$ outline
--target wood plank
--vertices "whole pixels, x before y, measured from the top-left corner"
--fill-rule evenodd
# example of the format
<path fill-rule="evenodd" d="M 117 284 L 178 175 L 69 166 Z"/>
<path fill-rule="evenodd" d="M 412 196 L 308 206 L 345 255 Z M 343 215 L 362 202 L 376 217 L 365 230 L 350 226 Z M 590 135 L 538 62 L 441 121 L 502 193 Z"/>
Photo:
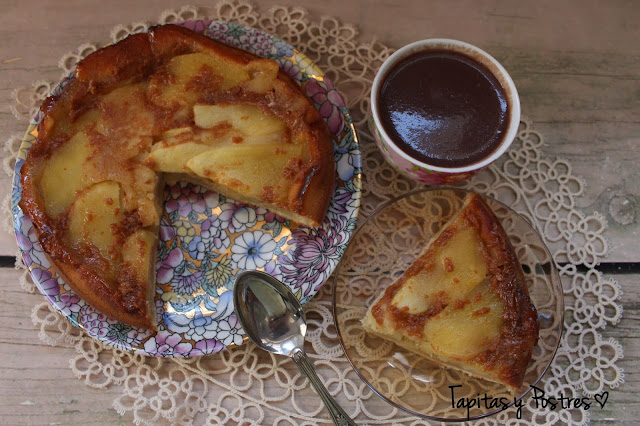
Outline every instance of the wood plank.
<path fill-rule="evenodd" d="M 608 261 L 640 262 L 637 249 L 640 200 L 638 143 L 640 139 L 640 43 L 640 8 L 635 2 L 622 0 L 606 1 L 590 0 L 519 2 L 492 0 L 447 2 L 416 0 L 368 3 L 360 1 L 326 0 L 322 2 L 278 0 L 264 0 L 256 7 L 263 11 L 278 3 L 309 9 L 313 20 L 325 14 L 359 26 L 362 41 L 375 38 L 394 48 L 412 41 L 432 37 L 449 37 L 471 42 L 495 55 L 512 74 L 521 95 L 523 111 L 545 138 L 544 152 L 550 159 L 567 158 L 575 174 L 586 179 L 585 195 L 577 199 L 578 206 L 587 214 L 599 212 L 607 218 L 610 228 L 606 234 L 613 246 Z M 41 343 L 30 318 L 30 310 L 43 296 L 25 294 L 17 284 L 18 271 L 3 267 L 0 271 L 2 287 L 0 309 L 0 423 L 62 423 L 67 424 L 117 423 L 132 419 L 119 417 L 110 404 L 121 393 L 115 386 L 103 391 L 90 388 L 74 377 L 67 364 L 76 352 L 66 345 L 51 347 Z M 57 81 L 61 75 L 57 65 L 59 58 L 85 42 L 106 42 L 114 25 L 156 19 L 163 10 L 178 6 L 173 0 L 131 2 L 127 1 L 69 0 L 64 2 L 4 0 L 0 28 L 0 135 L 22 134 L 26 124 L 13 118 L 10 108 L 14 88 L 31 86 L 36 80 Z M 640 417 L 640 346 L 637 326 L 640 315 L 640 274 L 616 275 L 623 289 L 624 316 L 619 324 L 600 331 L 604 339 L 613 338 L 622 344 L 625 358 L 617 363 L 625 372 L 625 384 L 612 391 L 605 409 L 591 411 L 593 424 L 632 423 Z M 14 253 L 13 235 L 0 236 L 0 255 Z M 0 173 L 0 201 L 10 190 L 10 180 Z M 199 6 L 212 7 L 213 1 Z"/>
<path fill-rule="evenodd" d="M 590 413 L 595 424 L 608 424 L 622 422 L 631 424 L 640 418 L 640 404 L 638 398 L 638 392 L 640 392 L 640 343 L 638 326 L 640 319 L 640 287 L 638 283 L 640 279 L 640 274 L 626 274 L 612 276 L 620 285 L 623 292 L 623 296 L 620 301 L 624 311 L 621 321 L 616 326 L 609 326 L 600 332 L 604 340 L 615 339 L 623 348 L 624 358 L 615 364 L 624 371 L 624 383 L 619 387 L 610 391 L 609 399 L 603 410 L 598 407 Z"/>
<path fill-rule="evenodd" d="M 54 347 L 41 343 L 30 318 L 32 307 L 44 300 L 43 296 L 26 294 L 17 284 L 19 271 L 3 268 L 0 271 L 0 281 L 5 285 L 0 305 L 0 351 L 0 413 L 8 424 L 25 423 L 39 423 L 86 424 L 98 422 L 112 424 L 123 420 L 111 407 L 112 401 L 122 394 L 121 387 L 113 385 L 101 390 L 88 387 L 75 377 L 69 367 L 69 360 L 77 354 L 68 344 L 61 343 Z M 589 411 L 594 424 L 604 424 L 613 421 L 631 421 L 640 418 L 640 404 L 636 396 L 640 388 L 640 342 L 637 325 L 640 318 L 640 289 L 637 284 L 640 279 L 640 275 L 626 274 L 613 277 L 620 283 L 625 296 L 621 301 L 625 313 L 620 323 L 599 331 L 604 341 L 613 338 L 622 345 L 625 357 L 616 364 L 624 370 L 625 384 L 610 391 L 609 399 L 603 410 L 595 406 Z M 129 413 L 124 419 L 131 418 Z"/>
<path fill-rule="evenodd" d="M 60 424 L 81 425 L 101 423 L 106 424 L 115 424 L 122 422 L 122 418 L 112 407 L 113 399 L 120 395 L 120 390 L 116 387 L 97 389 L 86 386 L 83 382 L 75 377 L 69 366 L 69 360 L 76 355 L 75 349 L 68 344 L 62 343 L 55 347 L 44 344 L 38 337 L 38 331 L 31 322 L 31 309 L 45 298 L 39 294 L 27 294 L 18 286 L 18 278 L 21 272 L 8 268 L 0 268 L 0 281 L 3 285 L 2 298 L 0 298 L 0 336 L 0 411 L 3 424 Z"/>
<path fill-rule="evenodd" d="M 640 15 L 639 8 L 626 1 L 596 2 L 545 2 L 526 3 L 487 1 L 481 4 L 469 0 L 442 7 L 435 2 L 407 1 L 400 5 L 392 3 L 363 8 L 357 3 L 332 0 L 323 3 L 303 2 L 299 3 L 316 16 L 324 15 L 337 16 L 344 22 L 358 23 L 363 40 L 374 37 L 395 48 L 417 39 L 432 37 L 449 37 L 465 40 L 484 48 L 498 58 L 512 74 L 521 95 L 524 114 L 532 120 L 547 142 L 544 151 L 550 158 L 568 158 L 575 173 L 588 183 L 585 195 L 577 200 L 586 213 L 599 212 L 607 217 L 611 227 L 612 261 L 640 261 L 634 246 L 639 234 L 640 187 L 636 186 L 638 153 L 633 150 L 640 138 L 639 72 L 640 48 L 635 42 L 639 37 L 640 31 L 635 23 Z M 32 1 L 29 8 L 20 7 L 18 0 L 6 2 L 7 13 L 0 17 L 0 36 L 5 41 L 0 60 L 22 59 L 0 65 L 0 99 L 7 100 L 0 105 L 0 134 L 22 134 L 25 125 L 13 119 L 9 110 L 11 93 L 15 87 L 27 87 L 37 80 L 56 81 L 61 75 L 56 66 L 61 55 L 77 48 L 83 42 L 107 41 L 111 28 L 122 22 L 122 9 L 127 10 L 127 22 L 156 20 L 161 11 L 176 5 L 169 1 L 154 2 L 154 6 L 124 2 L 83 2 L 76 0 L 53 5 L 49 1 Z M 14 246 L 12 238 L 1 236 L 0 254 L 9 254 Z M 9 182 L 3 175 L 0 179 L 0 198 L 8 194 Z M 259 10 L 266 10 L 279 1 L 260 2 Z M 49 19 L 54 14 L 62 19 Z"/>

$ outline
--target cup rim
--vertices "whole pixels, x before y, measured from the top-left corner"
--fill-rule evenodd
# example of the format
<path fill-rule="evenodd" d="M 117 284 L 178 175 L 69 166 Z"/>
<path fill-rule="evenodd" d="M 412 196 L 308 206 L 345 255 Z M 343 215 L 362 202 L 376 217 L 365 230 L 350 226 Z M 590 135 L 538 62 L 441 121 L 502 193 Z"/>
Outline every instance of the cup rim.
<path fill-rule="evenodd" d="M 371 94 L 371 109 L 376 128 L 380 132 L 384 142 L 392 147 L 393 151 L 409 162 L 431 171 L 450 173 L 461 173 L 477 171 L 492 163 L 506 151 L 514 140 L 518 130 L 521 112 L 519 96 L 515 84 L 507 71 L 495 58 L 485 51 L 469 43 L 454 39 L 440 38 L 432 38 L 416 41 L 404 46 L 396 51 L 385 60 L 377 72 L 372 85 Z M 439 47 L 445 50 L 450 50 L 470 56 L 469 52 L 475 53 L 480 58 L 472 58 L 484 65 L 489 65 L 489 69 L 502 84 L 506 85 L 505 89 L 510 107 L 509 121 L 506 133 L 497 149 L 490 155 L 477 162 L 468 165 L 457 167 L 447 167 L 437 166 L 422 162 L 410 156 L 397 146 L 381 124 L 378 108 L 378 93 L 383 79 L 391 68 L 403 59 L 413 53 L 424 49 L 426 47 Z"/>

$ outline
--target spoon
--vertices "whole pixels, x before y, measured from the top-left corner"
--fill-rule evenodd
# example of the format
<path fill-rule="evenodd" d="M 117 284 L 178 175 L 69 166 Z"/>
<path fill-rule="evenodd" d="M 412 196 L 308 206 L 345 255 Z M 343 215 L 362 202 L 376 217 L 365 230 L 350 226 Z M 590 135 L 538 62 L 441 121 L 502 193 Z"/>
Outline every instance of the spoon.
<path fill-rule="evenodd" d="M 293 360 L 302 374 L 306 376 L 324 403 L 336 425 L 356 425 L 333 398 L 322 383 L 316 373 L 312 363 L 304 352 L 304 338 L 307 328 L 305 317 L 301 305 L 289 288 L 280 281 L 265 273 L 258 271 L 245 271 L 236 276 L 233 291 L 233 296 L 236 315 L 249 338 L 259 347 L 269 352 L 287 356 Z"/>

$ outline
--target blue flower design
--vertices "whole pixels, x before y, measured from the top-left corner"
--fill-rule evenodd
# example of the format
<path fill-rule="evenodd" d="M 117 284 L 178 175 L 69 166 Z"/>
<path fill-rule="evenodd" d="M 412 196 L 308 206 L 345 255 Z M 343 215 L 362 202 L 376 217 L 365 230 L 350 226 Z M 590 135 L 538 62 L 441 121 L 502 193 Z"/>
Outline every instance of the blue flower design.
<path fill-rule="evenodd" d="M 274 43 L 274 46 L 277 50 L 277 55 L 281 57 L 284 56 L 289 57 L 293 56 L 294 52 L 293 47 L 287 43 L 281 40 L 279 40 Z"/>
<path fill-rule="evenodd" d="M 252 231 L 243 234 L 236 238 L 235 243 L 231 248 L 232 256 L 232 260 L 238 264 L 238 268 L 252 270 L 263 267 L 272 259 L 274 251 L 277 245 L 272 236 L 261 231 Z"/>
<path fill-rule="evenodd" d="M 343 148 L 339 148 L 337 153 L 342 154 L 336 165 L 338 174 L 341 180 L 345 181 L 345 182 L 349 180 L 353 177 L 355 173 L 360 173 L 362 166 L 361 162 L 361 158 L 359 150 L 349 151 Z"/>
<path fill-rule="evenodd" d="M 207 252 L 207 248 L 205 243 L 200 235 L 197 235 L 189 242 L 188 247 L 189 254 L 193 260 L 203 260 Z"/>
<path fill-rule="evenodd" d="M 226 346 L 233 344 L 237 345 L 241 345 L 243 341 L 243 332 L 240 324 L 236 316 L 237 315 L 230 315 L 227 319 L 223 320 L 218 323 L 219 329 L 217 335 L 217 339 L 219 340 Z"/>
<path fill-rule="evenodd" d="M 196 308 L 194 316 L 190 318 L 184 315 L 175 314 L 166 317 L 165 322 L 169 330 L 178 333 L 183 333 L 186 338 L 197 341 L 216 338 L 218 327 L 218 323 L 209 316 L 203 316 L 200 308 Z"/>

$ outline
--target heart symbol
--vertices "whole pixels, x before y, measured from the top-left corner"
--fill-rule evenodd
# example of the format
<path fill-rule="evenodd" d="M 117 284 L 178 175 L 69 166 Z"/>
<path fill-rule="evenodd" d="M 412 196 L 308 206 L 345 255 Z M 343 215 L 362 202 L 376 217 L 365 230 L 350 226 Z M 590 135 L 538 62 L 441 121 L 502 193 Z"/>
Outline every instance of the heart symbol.
<path fill-rule="evenodd" d="M 604 407 L 608 399 L 609 394 L 608 391 L 605 391 L 601 394 L 596 394 L 594 397 L 595 401 L 599 404 L 601 408 L 605 408 Z"/>

